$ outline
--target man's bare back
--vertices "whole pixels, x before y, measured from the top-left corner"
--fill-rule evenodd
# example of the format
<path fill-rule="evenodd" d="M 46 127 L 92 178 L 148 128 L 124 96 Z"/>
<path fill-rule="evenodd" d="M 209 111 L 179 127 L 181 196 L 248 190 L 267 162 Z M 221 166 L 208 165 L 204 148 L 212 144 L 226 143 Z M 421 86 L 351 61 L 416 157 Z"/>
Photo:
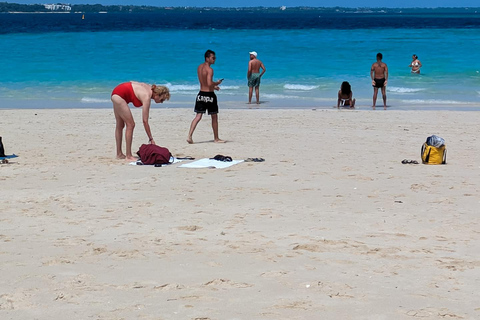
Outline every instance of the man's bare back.
<path fill-rule="evenodd" d="M 200 64 L 198 68 L 197 69 L 197 73 L 200 85 L 200 90 L 206 92 L 213 92 L 215 89 L 215 85 L 212 81 L 213 77 L 213 70 L 210 65 L 209 63 L 205 62 L 201 64 Z"/>
<path fill-rule="evenodd" d="M 263 64 L 260 60 L 256 59 L 254 59 L 249 61 L 250 66 L 249 70 L 250 68 L 251 73 L 260 73 L 260 68 L 261 68 Z"/>
<path fill-rule="evenodd" d="M 378 79 L 382 79 L 385 78 L 385 73 L 387 66 L 384 62 L 378 61 L 374 63 L 373 62 L 371 69 L 374 73 L 374 78 Z"/>

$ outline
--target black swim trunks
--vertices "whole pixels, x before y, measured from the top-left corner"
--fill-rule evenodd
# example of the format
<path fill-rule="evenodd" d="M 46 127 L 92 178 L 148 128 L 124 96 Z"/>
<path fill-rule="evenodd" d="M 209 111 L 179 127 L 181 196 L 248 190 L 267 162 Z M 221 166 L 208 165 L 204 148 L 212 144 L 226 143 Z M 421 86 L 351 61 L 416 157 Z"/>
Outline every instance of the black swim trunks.
<path fill-rule="evenodd" d="M 374 80 L 375 82 L 375 86 L 373 87 L 380 88 L 384 87 L 384 84 L 386 79 L 384 78 L 379 79 L 375 78 Z"/>
<path fill-rule="evenodd" d="M 217 98 L 214 92 L 206 92 L 200 91 L 197 96 L 196 98 L 196 102 L 194 110 L 197 113 L 204 113 L 208 110 L 209 115 L 218 113 L 218 107 Z"/>

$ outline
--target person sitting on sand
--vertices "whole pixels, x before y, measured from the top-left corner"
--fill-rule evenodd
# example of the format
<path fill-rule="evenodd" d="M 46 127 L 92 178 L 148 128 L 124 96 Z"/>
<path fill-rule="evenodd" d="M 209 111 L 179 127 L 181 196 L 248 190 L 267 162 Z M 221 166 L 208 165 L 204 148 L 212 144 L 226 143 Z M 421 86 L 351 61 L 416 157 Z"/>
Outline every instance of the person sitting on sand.
<path fill-rule="evenodd" d="M 126 159 L 130 161 L 134 161 L 138 159 L 132 155 L 132 143 L 135 124 L 131 111 L 128 104 L 132 102 L 135 107 L 142 107 L 142 114 L 143 124 L 150 144 L 155 144 L 148 121 L 151 102 L 152 99 L 157 103 L 162 103 L 170 98 L 169 88 L 163 86 L 159 86 L 133 81 L 119 84 L 112 92 L 111 99 L 116 120 L 116 125 L 115 134 L 117 159 Z M 125 132 L 126 148 L 126 155 L 122 151 L 122 137 L 124 128 L 126 128 Z"/>
<path fill-rule="evenodd" d="M 414 54 L 412 57 L 412 61 L 410 65 L 409 66 L 411 69 L 411 73 L 418 74 L 420 74 L 420 69 L 422 66 L 422 65 L 419 59 L 418 61 L 418 56 Z"/>
<path fill-rule="evenodd" d="M 348 81 L 343 81 L 345 82 L 342 82 L 340 90 L 338 91 L 337 108 L 343 107 L 348 108 L 352 108 L 352 110 L 355 106 L 355 101 L 357 101 L 351 97 L 353 97 L 353 93 L 351 90 L 351 86 Z"/>

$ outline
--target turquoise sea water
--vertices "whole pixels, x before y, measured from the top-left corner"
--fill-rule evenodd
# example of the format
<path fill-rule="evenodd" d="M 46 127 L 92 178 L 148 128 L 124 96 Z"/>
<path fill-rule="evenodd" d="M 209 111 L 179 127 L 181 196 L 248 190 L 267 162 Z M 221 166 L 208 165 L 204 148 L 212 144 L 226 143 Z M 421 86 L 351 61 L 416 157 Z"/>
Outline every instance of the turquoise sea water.
<path fill-rule="evenodd" d="M 140 30 L 107 30 L 83 31 L 15 32 L 0 34 L 0 47 L 3 55 L 0 61 L 0 108 L 110 108 L 110 93 L 114 86 L 125 81 L 132 80 L 168 85 L 173 97 L 164 107 L 193 107 L 193 101 L 198 89 L 196 67 L 203 62 L 204 50 L 211 49 L 217 52 L 217 63 L 213 66 L 216 78 L 226 78 L 218 95 L 220 107 L 245 108 L 247 99 L 246 75 L 249 51 L 256 50 L 267 69 L 261 87 L 262 108 L 297 107 L 331 108 L 336 102 L 336 94 L 342 81 L 350 81 L 358 106 L 370 106 L 372 94 L 369 72 L 377 52 L 382 52 L 389 69 L 388 104 L 393 108 L 403 109 L 454 108 L 479 108 L 480 97 L 480 28 L 439 28 L 403 27 L 367 28 L 360 24 L 360 28 L 316 28 L 298 29 L 264 28 L 258 29 L 226 28 L 206 28 L 192 29 L 168 28 Z M 422 75 L 412 75 L 408 66 L 414 53 L 418 55 L 423 64 Z M 24 19 L 35 19 L 35 15 L 24 15 Z M 128 19 L 127 15 L 120 15 L 118 19 Z M 80 14 L 71 18 L 80 19 Z M 381 96 L 376 103 L 381 104 Z"/>

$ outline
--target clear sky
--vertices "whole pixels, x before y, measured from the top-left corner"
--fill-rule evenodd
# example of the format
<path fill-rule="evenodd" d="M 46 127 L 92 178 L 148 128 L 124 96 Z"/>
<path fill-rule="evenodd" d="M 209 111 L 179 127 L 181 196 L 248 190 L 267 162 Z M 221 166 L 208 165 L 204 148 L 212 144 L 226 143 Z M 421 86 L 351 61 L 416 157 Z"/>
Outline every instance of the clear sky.
<path fill-rule="evenodd" d="M 271 7 L 278 7 L 283 6 L 292 7 L 299 6 L 322 7 L 336 7 L 334 6 L 346 7 L 406 7 L 480 7 L 480 0 L 391 0 L 387 1 L 377 0 L 257 0 L 253 1 L 239 0 L 61 0 L 63 1 L 55 0 L 6 0 L 6 2 L 13 3 L 33 4 L 56 3 L 83 4 L 97 4 L 110 5 L 117 4 L 126 5 L 130 4 L 134 5 L 169 6 L 223 7 L 256 7 L 260 6 Z"/>

